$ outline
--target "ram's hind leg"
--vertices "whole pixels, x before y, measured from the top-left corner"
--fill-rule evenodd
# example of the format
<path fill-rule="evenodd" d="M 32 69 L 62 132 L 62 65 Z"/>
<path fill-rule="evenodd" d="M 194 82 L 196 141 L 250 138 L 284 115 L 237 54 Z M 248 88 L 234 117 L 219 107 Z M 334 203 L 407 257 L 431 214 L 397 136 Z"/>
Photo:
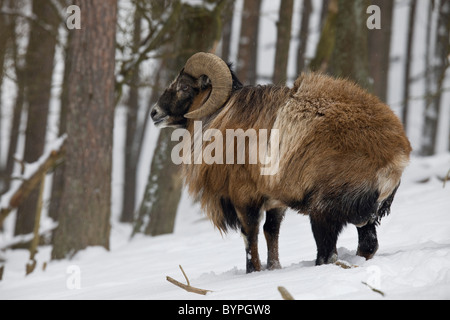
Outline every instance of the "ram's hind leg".
<path fill-rule="evenodd" d="M 384 200 L 379 206 L 377 202 L 373 207 L 372 211 L 373 213 L 373 217 L 365 226 L 357 228 L 358 232 L 358 244 L 357 255 L 365 258 L 368 260 L 374 256 L 378 249 L 378 242 L 377 237 L 376 228 L 382 217 L 389 215 L 391 205 L 394 199 L 396 193 L 399 187 L 399 184 L 392 192 L 389 197 Z"/>
<path fill-rule="evenodd" d="M 277 208 L 266 211 L 266 219 L 265 223 L 263 227 L 268 249 L 267 268 L 270 270 L 281 269 L 281 265 L 279 261 L 279 242 L 278 244 L 280 226 L 285 214 L 286 209 L 282 208 Z"/>
<path fill-rule="evenodd" d="M 261 264 L 258 251 L 258 240 L 259 226 L 261 215 L 261 209 L 258 207 L 251 207 L 244 210 L 237 210 L 238 216 L 242 226 L 241 228 L 241 232 L 244 238 L 245 243 L 246 255 L 246 272 L 249 273 L 256 271 L 261 271 Z"/>
<path fill-rule="evenodd" d="M 365 258 L 368 260 L 372 258 L 375 254 L 378 249 L 378 243 L 376 231 L 376 223 L 369 223 L 362 227 L 357 227 L 358 233 L 358 244 L 357 255 Z"/>

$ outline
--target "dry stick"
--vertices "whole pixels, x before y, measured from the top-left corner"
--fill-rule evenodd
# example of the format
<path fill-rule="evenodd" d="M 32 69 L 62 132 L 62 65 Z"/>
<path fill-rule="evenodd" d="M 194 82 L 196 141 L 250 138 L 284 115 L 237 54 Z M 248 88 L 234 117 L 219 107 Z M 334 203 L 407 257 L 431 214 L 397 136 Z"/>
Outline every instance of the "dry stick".
<path fill-rule="evenodd" d="M 450 179 L 450 170 L 449 170 L 445 178 L 444 179 L 443 188 L 447 187 L 446 186 L 447 181 L 449 181 Z"/>
<path fill-rule="evenodd" d="M 353 265 L 348 265 L 345 263 L 341 261 L 336 261 L 334 264 L 344 269 L 349 269 L 356 268 L 359 266 Z"/>
<path fill-rule="evenodd" d="M 184 270 L 180 264 L 179 267 L 181 270 L 186 280 L 188 286 L 190 286 L 190 282 L 185 272 L 184 271 Z"/>
<path fill-rule="evenodd" d="M 213 292 L 210 290 L 208 290 L 196 288 L 191 286 L 189 280 L 180 264 L 179 266 L 187 282 L 187 285 L 180 282 L 168 276 L 166 276 L 166 280 L 175 285 L 187 291 L 188 292 L 194 293 L 202 295 L 206 295 L 209 292 Z"/>
<path fill-rule="evenodd" d="M 287 291 L 287 289 L 281 286 L 278 287 L 278 291 L 279 291 L 281 295 L 284 300 L 295 300 L 291 294 Z"/>
<path fill-rule="evenodd" d="M 379 290 L 375 288 L 374 288 L 365 282 L 363 282 L 361 283 L 365 285 L 373 291 L 380 294 L 380 295 L 384 297 L 385 295 L 385 293 L 380 290 Z"/>

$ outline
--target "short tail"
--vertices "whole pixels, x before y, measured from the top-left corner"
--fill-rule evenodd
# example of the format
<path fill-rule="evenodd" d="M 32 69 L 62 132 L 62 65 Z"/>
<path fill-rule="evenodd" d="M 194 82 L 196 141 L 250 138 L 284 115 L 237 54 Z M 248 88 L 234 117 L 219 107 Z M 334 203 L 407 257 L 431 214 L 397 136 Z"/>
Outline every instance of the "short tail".
<path fill-rule="evenodd" d="M 395 195 L 400 185 L 400 183 L 393 191 L 389 196 L 389 197 L 382 201 L 379 206 L 378 208 L 377 215 L 377 224 L 379 224 L 382 218 L 390 214 L 392 202 L 393 202 Z"/>

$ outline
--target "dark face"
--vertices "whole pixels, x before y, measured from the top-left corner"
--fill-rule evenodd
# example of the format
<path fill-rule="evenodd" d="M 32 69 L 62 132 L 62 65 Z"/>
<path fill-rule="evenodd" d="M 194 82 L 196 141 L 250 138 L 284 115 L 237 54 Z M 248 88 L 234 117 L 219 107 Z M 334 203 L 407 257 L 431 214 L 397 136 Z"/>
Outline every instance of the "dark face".
<path fill-rule="evenodd" d="M 181 128 L 186 127 L 187 120 L 184 116 L 189 110 L 195 98 L 200 92 L 208 87 L 209 83 L 209 79 L 206 77 L 202 77 L 199 79 L 195 79 L 182 71 L 177 78 L 164 92 L 152 109 L 151 114 L 152 119 L 157 127 L 172 127 Z"/>

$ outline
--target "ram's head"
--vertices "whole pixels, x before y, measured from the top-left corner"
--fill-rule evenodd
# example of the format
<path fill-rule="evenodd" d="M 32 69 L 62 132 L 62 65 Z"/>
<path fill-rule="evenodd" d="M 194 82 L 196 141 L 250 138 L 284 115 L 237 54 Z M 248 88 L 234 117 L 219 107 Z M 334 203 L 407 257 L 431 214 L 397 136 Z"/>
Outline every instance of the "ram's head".
<path fill-rule="evenodd" d="M 233 85 L 233 75 L 228 65 L 221 59 L 213 54 L 205 53 L 197 53 L 190 58 L 178 76 L 164 92 L 156 103 L 151 112 L 152 119 L 157 126 L 162 127 L 185 127 L 188 119 L 200 119 L 208 116 L 214 113 L 223 106 L 225 102 L 229 99 Z"/>

